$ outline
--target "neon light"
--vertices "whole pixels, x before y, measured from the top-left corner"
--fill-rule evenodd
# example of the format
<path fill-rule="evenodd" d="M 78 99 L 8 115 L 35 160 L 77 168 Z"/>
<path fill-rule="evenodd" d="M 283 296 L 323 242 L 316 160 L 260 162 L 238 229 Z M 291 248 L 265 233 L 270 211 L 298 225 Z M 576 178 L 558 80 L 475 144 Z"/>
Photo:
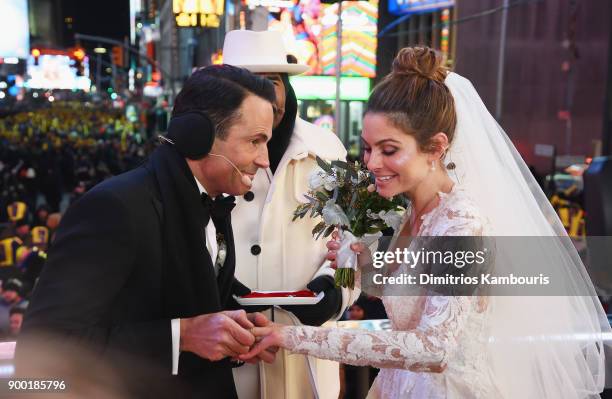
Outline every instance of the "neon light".
<path fill-rule="evenodd" d="M 397 15 L 416 14 L 427 13 L 446 8 L 452 7 L 456 4 L 454 0 L 389 0 L 388 9 L 390 13 Z"/>
<path fill-rule="evenodd" d="M 336 37 L 336 26 L 338 18 L 338 4 L 321 4 L 317 1 L 297 0 L 295 6 L 288 9 L 282 9 L 276 14 L 270 14 L 269 21 L 269 30 L 280 31 L 283 35 L 285 46 L 290 54 L 294 55 L 300 63 L 309 65 L 311 68 L 306 75 L 335 75 L 337 42 Z M 344 1 L 342 11 L 342 52 L 341 71 L 343 76 L 375 77 L 376 71 L 377 25 L 378 15 L 378 0 L 367 1 Z"/>
<path fill-rule="evenodd" d="M 291 76 L 290 81 L 298 99 L 303 100 L 334 100 L 336 97 L 336 82 L 335 77 L 329 76 Z M 370 91 L 370 79 L 362 77 L 342 77 L 340 85 L 341 100 L 353 100 L 364 101 L 368 98 Z"/>

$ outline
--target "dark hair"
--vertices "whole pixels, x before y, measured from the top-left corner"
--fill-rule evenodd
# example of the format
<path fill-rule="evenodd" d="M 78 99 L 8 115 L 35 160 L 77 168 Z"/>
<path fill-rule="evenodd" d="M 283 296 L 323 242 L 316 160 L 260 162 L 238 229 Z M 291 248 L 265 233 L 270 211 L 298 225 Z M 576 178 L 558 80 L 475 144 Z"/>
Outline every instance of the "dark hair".
<path fill-rule="evenodd" d="M 20 295 L 22 294 L 23 286 L 23 282 L 20 280 L 16 278 L 10 278 L 2 285 L 3 291 L 15 291 Z"/>
<path fill-rule="evenodd" d="M 175 100 L 172 116 L 179 115 L 189 111 L 204 111 L 209 117 L 215 126 L 215 135 L 222 139 L 226 137 L 228 128 L 240 118 L 239 109 L 244 99 L 250 94 L 255 95 L 273 104 L 275 100 L 274 85 L 267 79 L 253 74 L 247 70 L 229 65 L 215 65 L 202 68 L 193 73 L 189 78 Z"/>
<path fill-rule="evenodd" d="M 26 310 L 27 309 L 20 305 L 15 305 L 17 306 L 12 306 L 9 311 L 9 316 L 11 316 L 14 314 L 25 314 Z"/>
<path fill-rule="evenodd" d="M 431 142 L 432 136 L 439 132 L 444 132 L 447 136 L 450 144 L 453 138 L 456 124 L 456 115 L 453 97 L 448 88 L 444 83 L 448 71 L 443 65 L 443 58 L 434 50 L 427 47 L 408 47 L 401 50 L 393 61 L 391 73 L 375 86 L 368 101 L 366 112 L 385 113 L 393 125 L 414 137 L 417 141 L 422 151 L 431 151 L 435 150 Z"/>

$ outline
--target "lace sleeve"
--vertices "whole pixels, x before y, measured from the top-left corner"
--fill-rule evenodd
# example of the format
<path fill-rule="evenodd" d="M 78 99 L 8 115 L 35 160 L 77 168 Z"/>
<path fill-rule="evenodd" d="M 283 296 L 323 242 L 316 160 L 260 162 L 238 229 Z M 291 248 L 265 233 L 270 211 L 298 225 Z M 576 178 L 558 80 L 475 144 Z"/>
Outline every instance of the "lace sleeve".
<path fill-rule="evenodd" d="M 434 296 L 427 299 L 419 327 L 409 331 L 375 331 L 319 328 L 307 326 L 288 326 L 283 328 L 283 346 L 293 352 L 358 366 L 369 365 L 380 368 L 400 368 L 415 371 L 440 371 L 445 365 L 450 352 L 456 347 L 455 343 L 460 334 L 468 313 L 472 308 L 472 297 L 452 297 Z M 407 298 L 397 298 L 402 300 Z"/>

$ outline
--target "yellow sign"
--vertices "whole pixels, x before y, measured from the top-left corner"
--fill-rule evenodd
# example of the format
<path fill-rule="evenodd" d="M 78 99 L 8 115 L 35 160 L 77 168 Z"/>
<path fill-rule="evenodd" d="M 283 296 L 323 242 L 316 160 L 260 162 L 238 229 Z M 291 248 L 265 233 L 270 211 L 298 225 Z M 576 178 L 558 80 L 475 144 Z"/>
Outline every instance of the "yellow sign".
<path fill-rule="evenodd" d="M 224 0 L 173 0 L 173 10 L 176 22 L 179 27 L 199 27 L 218 28 L 220 25 L 220 18 L 224 13 Z"/>

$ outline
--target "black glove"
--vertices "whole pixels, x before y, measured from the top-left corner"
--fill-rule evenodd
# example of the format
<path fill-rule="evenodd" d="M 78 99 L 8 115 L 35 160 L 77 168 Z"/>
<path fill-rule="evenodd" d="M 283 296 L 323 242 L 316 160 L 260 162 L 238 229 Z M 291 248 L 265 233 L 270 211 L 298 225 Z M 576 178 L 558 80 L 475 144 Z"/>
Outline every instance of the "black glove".
<path fill-rule="evenodd" d="M 335 315 L 339 313 L 342 303 L 342 292 L 340 288 L 335 286 L 334 278 L 324 275 L 316 278 L 306 285 L 308 289 L 316 293 L 324 292 L 325 294 L 321 301 L 315 305 L 290 305 L 280 306 L 284 309 L 294 314 L 303 324 L 308 325 L 319 326 Z"/>
<path fill-rule="evenodd" d="M 232 284 L 232 294 L 240 297 L 241 296 L 247 295 L 251 293 L 250 289 L 235 278 Z"/>
<path fill-rule="evenodd" d="M 231 294 L 225 309 L 228 310 L 244 309 L 248 313 L 256 312 L 260 312 L 268 309 L 272 306 L 266 305 L 246 306 L 238 304 L 234 298 L 233 299 L 233 294 L 239 297 L 251 293 L 250 289 L 235 278 L 232 284 Z"/>

